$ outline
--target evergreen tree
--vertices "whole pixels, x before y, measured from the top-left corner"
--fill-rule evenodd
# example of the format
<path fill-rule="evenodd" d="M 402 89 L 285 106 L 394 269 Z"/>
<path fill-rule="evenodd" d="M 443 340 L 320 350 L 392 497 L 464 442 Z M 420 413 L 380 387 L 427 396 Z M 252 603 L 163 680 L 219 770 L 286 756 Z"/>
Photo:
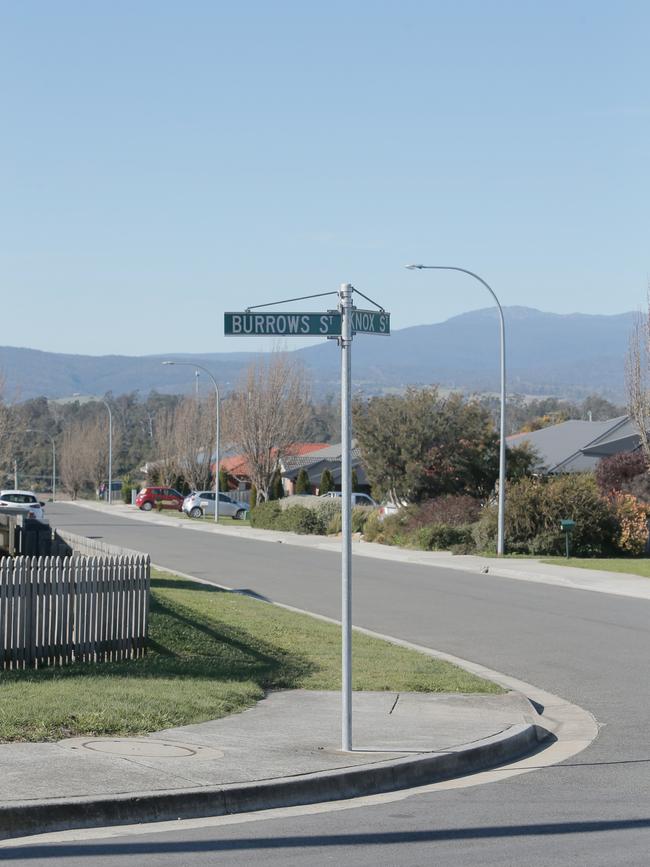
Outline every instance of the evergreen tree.
<path fill-rule="evenodd" d="M 282 482 L 282 476 L 279 467 L 275 472 L 272 480 L 271 487 L 271 499 L 278 500 L 284 497 L 284 490 Z"/>
<path fill-rule="evenodd" d="M 351 484 L 352 492 L 357 492 L 359 487 L 358 478 L 356 469 L 352 469 L 351 476 Z"/>
<path fill-rule="evenodd" d="M 222 466 L 219 472 L 219 490 L 226 492 L 229 490 L 228 481 L 228 473 Z"/>
<path fill-rule="evenodd" d="M 300 471 L 297 478 L 296 485 L 295 494 L 311 494 L 311 486 L 308 474 L 304 466 Z"/>
<path fill-rule="evenodd" d="M 329 492 L 334 490 L 334 484 L 331 472 L 330 470 L 326 468 L 322 472 L 319 484 L 319 492 L 321 496 Z"/>
<path fill-rule="evenodd" d="M 255 485 L 253 485 L 250 490 L 250 509 L 253 509 L 257 504 L 257 489 Z"/>

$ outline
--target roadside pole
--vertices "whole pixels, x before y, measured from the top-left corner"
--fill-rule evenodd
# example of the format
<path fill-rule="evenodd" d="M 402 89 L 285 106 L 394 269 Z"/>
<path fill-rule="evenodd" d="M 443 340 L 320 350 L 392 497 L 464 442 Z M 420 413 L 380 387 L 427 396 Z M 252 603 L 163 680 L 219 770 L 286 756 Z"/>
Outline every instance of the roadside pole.
<path fill-rule="evenodd" d="M 352 551 L 351 526 L 351 392 L 352 296 L 353 287 L 345 282 L 340 289 L 340 309 L 342 320 L 340 343 L 341 351 L 341 463 L 342 527 L 342 735 L 342 751 L 352 750 Z"/>
<path fill-rule="evenodd" d="M 341 577 L 342 599 L 342 666 L 341 707 L 342 751 L 352 751 L 352 488 L 351 359 L 352 336 L 359 333 L 390 336 L 390 315 L 379 305 L 348 283 L 342 283 L 339 290 L 253 306 L 243 311 L 224 313 L 224 333 L 229 336 L 242 336 L 259 335 L 278 337 L 313 335 L 337 340 L 341 350 L 341 485 L 342 529 L 342 572 Z M 316 313 L 287 311 L 258 313 L 260 309 L 286 303 L 321 297 L 336 294 L 339 300 L 338 311 L 330 310 Z M 378 309 L 358 310 L 353 304 L 352 297 L 355 292 Z"/>

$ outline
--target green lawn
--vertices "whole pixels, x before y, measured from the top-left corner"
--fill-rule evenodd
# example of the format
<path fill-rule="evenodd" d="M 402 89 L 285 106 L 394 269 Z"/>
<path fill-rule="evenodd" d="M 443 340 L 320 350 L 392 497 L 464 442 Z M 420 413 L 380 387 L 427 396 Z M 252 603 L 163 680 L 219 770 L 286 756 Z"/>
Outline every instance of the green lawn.
<path fill-rule="evenodd" d="M 87 664 L 36 671 L 0 672 L 0 741 L 40 741 L 80 735 L 132 735 L 216 718 L 245 709 L 263 697 L 267 690 L 283 688 L 340 689 L 340 628 L 251 598 L 161 573 L 152 574 L 152 587 L 149 652 L 143 660 L 106 664 Z M 374 690 L 499 693 L 503 690 L 450 664 L 356 633 L 353 640 L 354 665 L 353 689 Z"/>
<path fill-rule="evenodd" d="M 643 577 L 650 577 L 650 559 L 604 558 L 565 558 L 556 557 L 552 558 L 543 558 L 539 562 L 557 565 L 579 567 L 583 568 L 639 575 Z"/>

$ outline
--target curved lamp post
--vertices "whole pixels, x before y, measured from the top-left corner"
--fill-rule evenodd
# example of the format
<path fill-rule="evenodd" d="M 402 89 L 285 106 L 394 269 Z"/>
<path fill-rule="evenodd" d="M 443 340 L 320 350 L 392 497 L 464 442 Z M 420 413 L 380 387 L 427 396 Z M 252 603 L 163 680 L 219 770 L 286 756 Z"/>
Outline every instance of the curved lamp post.
<path fill-rule="evenodd" d="M 218 523 L 219 517 L 219 488 L 220 438 L 220 397 L 218 385 L 215 378 L 209 370 L 192 362 L 167 360 L 162 362 L 163 365 L 181 365 L 190 366 L 198 370 L 202 370 L 211 380 L 214 386 L 216 395 L 216 435 L 215 458 L 215 522 Z"/>
<path fill-rule="evenodd" d="M 38 429 L 27 428 L 25 432 L 38 433 L 49 438 L 52 446 L 52 501 L 55 502 L 56 486 L 56 450 L 54 438 L 48 432 Z"/>
<path fill-rule="evenodd" d="M 505 485 L 506 458 L 505 431 L 506 383 L 505 336 L 505 327 L 503 311 L 500 303 L 495 293 L 485 280 L 475 273 L 461 267 L 415 264 L 405 266 L 410 270 L 447 270 L 460 272 L 468 275 L 476 279 L 489 291 L 497 306 L 500 320 L 500 377 L 501 381 L 500 410 L 500 436 L 499 469 L 498 514 L 498 525 L 497 554 L 500 556 L 504 554 Z"/>

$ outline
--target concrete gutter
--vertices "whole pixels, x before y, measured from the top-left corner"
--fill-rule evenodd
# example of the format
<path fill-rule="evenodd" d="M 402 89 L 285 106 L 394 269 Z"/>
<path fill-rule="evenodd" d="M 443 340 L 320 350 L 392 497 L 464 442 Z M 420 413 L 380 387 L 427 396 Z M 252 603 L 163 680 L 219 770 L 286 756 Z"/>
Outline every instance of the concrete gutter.
<path fill-rule="evenodd" d="M 5 839 L 62 830 L 225 815 L 353 798 L 415 787 L 466 775 L 508 763 L 534 752 L 554 736 L 538 724 L 516 724 L 495 735 L 455 749 L 347 768 L 259 781 L 218 786 L 105 796 L 27 801 L 0 807 L 0 837 Z"/>

